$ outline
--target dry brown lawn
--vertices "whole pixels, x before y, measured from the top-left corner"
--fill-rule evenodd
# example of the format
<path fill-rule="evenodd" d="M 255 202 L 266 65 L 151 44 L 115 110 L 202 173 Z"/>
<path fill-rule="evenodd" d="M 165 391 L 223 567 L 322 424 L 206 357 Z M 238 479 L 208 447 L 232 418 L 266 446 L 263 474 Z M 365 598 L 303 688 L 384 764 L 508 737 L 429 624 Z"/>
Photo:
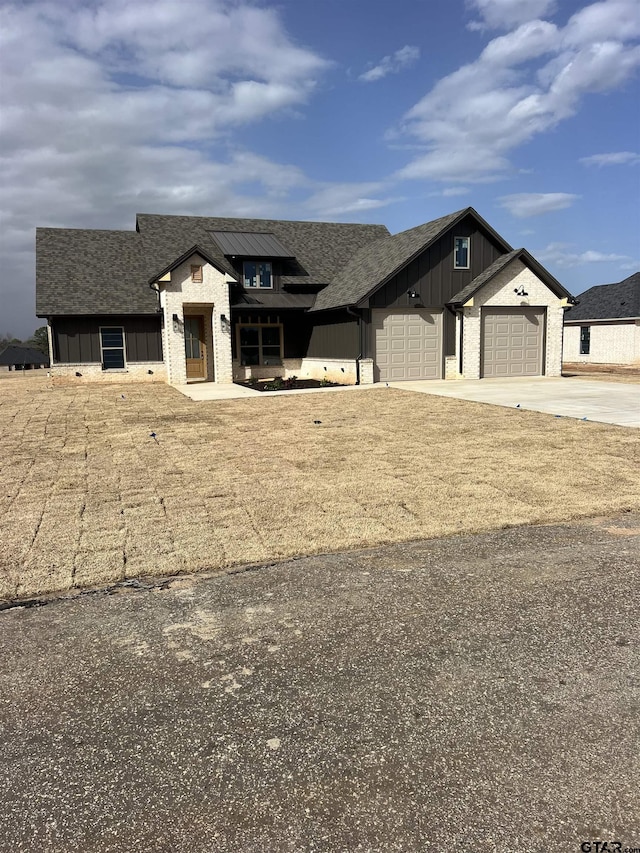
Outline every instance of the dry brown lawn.
<path fill-rule="evenodd" d="M 271 561 L 297 555 L 538 522 L 547 522 L 640 507 L 639 433 L 634 430 L 390 389 L 377 389 L 194 403 L 166 385 L 101 385 L 53 388 L 43 375 L 5 376 L 0 379 L 0 596 L 6 599 L 107 583 L 133 577 L 222 568 L 241 563 Z"/>
<path fill-rule="evenodd" d="M 618 382 L 636 384 L 640 384 L 640 366 L 627 365 L 564 363 L 562 372 L 564 376 L 579 379 Z"/>

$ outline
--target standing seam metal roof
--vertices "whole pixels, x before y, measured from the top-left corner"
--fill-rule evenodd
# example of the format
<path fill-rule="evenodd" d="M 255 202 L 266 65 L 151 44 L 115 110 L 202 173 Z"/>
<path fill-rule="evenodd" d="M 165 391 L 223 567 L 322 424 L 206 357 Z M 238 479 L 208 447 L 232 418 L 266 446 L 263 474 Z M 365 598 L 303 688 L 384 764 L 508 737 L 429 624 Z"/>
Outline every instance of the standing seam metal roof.
<path fill-rule="evenodd" d="M 284 247 L 273 233 L 258 233 L 242 231 L 212 231 L 212 235 L 215 241 L 226 256 L 255 257 L 274 258 L 278 257 L 287 258 L 294 258 L 295 254 Z"/>

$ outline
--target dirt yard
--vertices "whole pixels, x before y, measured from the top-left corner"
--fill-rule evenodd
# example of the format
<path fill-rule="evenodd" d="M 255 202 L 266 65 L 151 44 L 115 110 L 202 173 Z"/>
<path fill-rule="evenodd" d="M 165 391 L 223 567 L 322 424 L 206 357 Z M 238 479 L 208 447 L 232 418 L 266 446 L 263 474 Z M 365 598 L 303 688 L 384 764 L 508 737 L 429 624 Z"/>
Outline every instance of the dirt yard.
<path fill-rule="evenodd" d="M 563 376 L 582 379 L 608 381 L 623 382 L 636 384 L 640 383 L 640 366 L 636 365 L 598 364 L 572 363 L 564 363 L 562 372 Z"/>
<path fill-rule="evenodd" d="M 367 390 L 196 403 L 165 385 L 86 385 L 54 389 L 43 375 L 2 375 L 0 381 L 0 600 L 103 584 L 135 577 L 224 568 L 238 563 L 273 561 L 292 556 L 537 522 L 555 521 L 640 507 L 640 438 L 636 430 L 384 388 Z"/>

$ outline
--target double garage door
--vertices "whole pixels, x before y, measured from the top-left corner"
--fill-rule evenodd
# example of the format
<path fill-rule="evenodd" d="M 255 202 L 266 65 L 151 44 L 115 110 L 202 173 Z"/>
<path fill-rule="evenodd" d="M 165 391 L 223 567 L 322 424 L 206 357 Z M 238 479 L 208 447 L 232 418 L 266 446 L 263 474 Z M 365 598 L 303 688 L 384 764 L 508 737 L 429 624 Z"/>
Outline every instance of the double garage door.
<path fill-rule="evenodd" d="M 482 308 L 482 377 L 536 376 L 544 373 L 545 308 Z"/>
<path fill-rule="evenodd" d="M 421 309 L 395 311 L 375 309 L 372 317 L 376 364 L 378 373 L 377 381 L 436 379 L 442 378 L 442 312 L 432 312 Z"/>

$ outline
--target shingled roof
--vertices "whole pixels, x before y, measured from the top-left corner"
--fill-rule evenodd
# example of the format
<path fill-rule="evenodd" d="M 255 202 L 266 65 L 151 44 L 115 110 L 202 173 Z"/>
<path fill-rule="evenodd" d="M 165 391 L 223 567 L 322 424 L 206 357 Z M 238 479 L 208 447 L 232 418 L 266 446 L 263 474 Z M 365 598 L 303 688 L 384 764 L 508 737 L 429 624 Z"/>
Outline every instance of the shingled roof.
<path fill-rule="evenodd" d="M 49 357 L 40 350 L 35 348 L 18 345 L 9 345 L 0 352 L 0 365 L 4 366 L 25 365 L 31 365 L 35 364 L 42 365 L 49 365 Z"/>
<path fill-rule="evenodd" d="M 578 304 L 565 313 L 565 322 L 569 323 L 578 321 L 640 318 L 640 270 L 620 282 L 595 286 L 586 291 L 578 297 Z"/>
<path fill-rule="evenodd" d="M 570 294 L 525 248 L 520 248 L 500 256 L 488 267 L 464 288 L 452 297 L 447 304 L 454 306 L 462 306 L 477 292 L 511 262 L 516 259 L 520 260 L 534 272 L 558 297 L 572 299 Z"/>
<path fill-rule="evenodd" d="M 293 254 L 299 267 L 299 274 L 281 276 L 283 285 L 292 284 L 327 285 L 359 249 L 390 233 L 384 225 L 253 219 L 174 216 L 141 214 L 137 216 L 137 228 L 142 237 L 146 257 L 155 261 L 149 275 L 169 265 L 192 245 L 197 243 L 232 276 L 236 275 L 213 236 L 214 231 L 271 234 Z"/>
<path fill-rule="evenodd" d="M 316 311 L 352 305 L 358 303 L 382 285 L 453 226 L 466 216 L 471 214 L 506 250 L 511 248 L 472 207 L 468 207 L 394 235 L 381 238 L 374 243 L 366 246 L 353 256 L 347 266 L 340 269 L 329 287 L 319 293 L 312 311 Z"/>
<path fill-rule="evenodd" d="M 38 228 L 36 232 L 36 315 L 43 316 L 70 314 L 149 314 L 157 311 L 157 296 L 149 287 L 147 270 L 140 237 L 135 231 L 121 231 Z"/>
<path fill-rule="evenodd" d="M 163 271 L 168 269 L 196 245 L 206 257 L 233 280 L 238 276 L 214 238 L 213 231 L 251 234 L 272 235 L 295 256 L 294 270 L 280 278 L 284 285 L 312 285 L 317 288 L 327 285 L 361 248 L 390 234 L 385 226 L 361 224 L 139 214 L 136 221 L 136 231 L 121 231 L 39 228 L 36 233 L 36 312 L 38 316 L 73 314 L 149 314 L 157 312 L 157 297 L 148 284 Z"/>

